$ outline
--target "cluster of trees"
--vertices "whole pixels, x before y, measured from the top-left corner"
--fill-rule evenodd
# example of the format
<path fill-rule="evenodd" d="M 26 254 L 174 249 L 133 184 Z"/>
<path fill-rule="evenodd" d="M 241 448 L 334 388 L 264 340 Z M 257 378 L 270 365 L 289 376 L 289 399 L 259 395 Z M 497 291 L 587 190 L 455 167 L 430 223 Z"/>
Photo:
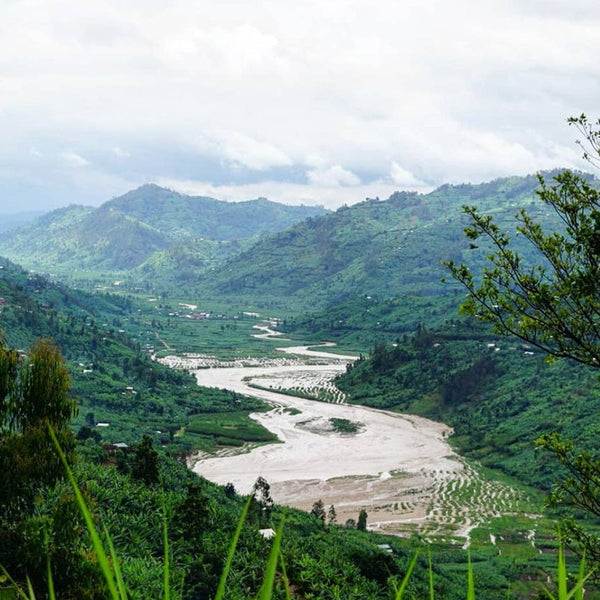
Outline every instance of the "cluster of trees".
<path fill-rule="evenodd" d="M 330 505 L 326 512 L 323 501 L 319 498 L 313 505 L 309 514 L 323 523 L 331 525 L 337 524 L 337 514 L 334 505 Z M 368 513 L 364 508 L 359 511 L 357 522 L 351 518 L 346 520 L 345 525 L 346 528 L 355 528 L 360 531 L 367 531 L 367 523 Z"/>
<path fill-rule="evenodd" d="M 76 403 L 68 396 L 69 380 L 68 369 L 57 349 L 47 340 L 40 340 L 33 345 L 27 355 L 23 355 L 0 342 L 0 471 L 3 477 L 3 483 L 0 489 L 0 508 L 2 516 L 9 518 L 24 511 L 31 510 L 38 488 L 43 485 L 51 486 L 59 479 L 62 472 L 62 465 L 56 453 L 49 429 L 53 429 L 58 440 L 68 455 L 72 454 L 74 438 L 70 428 L 71 420 L 76 413 Z"/>

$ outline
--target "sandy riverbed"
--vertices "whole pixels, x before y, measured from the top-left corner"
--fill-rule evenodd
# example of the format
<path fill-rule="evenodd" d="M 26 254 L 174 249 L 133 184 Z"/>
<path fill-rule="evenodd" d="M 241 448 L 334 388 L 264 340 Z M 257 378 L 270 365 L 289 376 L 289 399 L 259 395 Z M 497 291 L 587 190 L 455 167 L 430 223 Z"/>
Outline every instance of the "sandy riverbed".
<path fill-rule="evenodd" d="M 361 508 L 366 508 L 369 514 L 369 527 L 384 530 L 390 533 L 411 533 L 426 519 L 441 476 L 445 480 L 450 472 L 457 475 L 465 469 L 445 440 L 450 431 L 447 426 L 422 418 L 395 414 L 352 405 L 317 402 L 250 387 L 248 377 L 263 385 L 261 377 L 280 378 L 286 381 L 309 376 L 317 382 L 332 379 L 345 368 L 343 361 L 333 365 L 289 365 L 270 367 L 222 368 L 202 369 L 194 371 L 199 385 L 224 388 L 264 399 L 276 407 L 272 411 L 251 416 L 279 437 L 282 443 L 262 446 L 245 453 L 232 456 L 203 457 L 193 461 L 193 471 L 221 485 L 231 481 L 239 492 L 248 493 L 259 475 L 270 483 L 272 495 L 276 502 L 307 510 L 320 498 L 327 506 L 334 504 L 340 523 L 356 518 Z M 344 435 L 331 431 L 329 420 L 332 416 L 362 423 L 358 434 Z M 299 409 L 300 414 L 290 414 L 285 408 Z"/>
<path fill-rule="evenodd" d="M 404 415 L 347 404 L 318 402 L 251 387 L 251 382 L 268 387 L 290 388 L 296 382 L 311 380 L 315 388 L 329 385 L 351 357 L 326 353 L 304 347 L 286 348 L 287 353 L 330 364 L 305 364 L 295 359 L 284 359 L 283 364 L 267 359 L 258 366 L 199 368 L 198 358 L 172 358 L 170 364 L 193 371 L 200 386 L 224 388 L 263 399 L 273 406 L 273 410 L 251 416 L 279 437 L 282 443 L 261 446 L 240 454 L 227 450 L 217 456 L 199 455 L 190 459 L 190 465 L 196 473 L 220 484 L 232 482 L 240 493 L 248 493 L 259 475 L 269 482 L 274 502 L 307 510 L 320 498 L 326 506 L 335 505 L 339 524 L 356 517 L 361 508 L 367 509 L 369 528 L 406 536 L 416 531 L 443 536 L 451 535 L 464 536 L 476 522 L 498 512 L 498 502 L 513 503 L 515 491 L 497 484 L 479 482 L 477 474 L 463 463 L 446 442 L 451 429 L 443 424 L 419 417 Z M 335 417 L 362 423 L 358 433 L 351 435 L 336 433 L 328 420 Z M 458 506 L 453 496 L 462 486 L 471 485 L 475 481 L 482 486 L 478 493 Z M 290 414 L 289 409 L 295 409 L 299 414 Z"/>

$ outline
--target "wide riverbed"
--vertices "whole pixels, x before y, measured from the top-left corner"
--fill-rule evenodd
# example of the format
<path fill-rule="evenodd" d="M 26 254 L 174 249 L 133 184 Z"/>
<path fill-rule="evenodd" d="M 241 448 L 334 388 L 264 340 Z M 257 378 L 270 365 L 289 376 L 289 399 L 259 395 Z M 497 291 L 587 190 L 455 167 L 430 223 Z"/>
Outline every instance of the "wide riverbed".
<path fill-rule="evenodd" d="M 279 360 L 255 359 L 244 361 L 245 366 L 218 366 L 211 360 L 212 368 L 197 368 L 206 364 L 201 357 L 161 359 L 167 364 L 193 371 L 200 386 L 223 388 L 263 399 L 273 406 L 273 410 L 251 416 L 279 437 L 280 443 L 256 447 L 243 453 L 227 450 L 216 456 L 199 455 L 191 459 L 190 465 L 196 473 L 220 484 L 232 483 L 240 493 L 248 493 L 260 475 L 269 482 L 274 502 L 308 510 L 319 498 L 327 507 L 334 504 L 340 524 L 355 518 L 363 507 L 368 511 L 368 528 L 405 535 L 418 531 L 442 535 L 465 535 L 474 522 L 482 518 L 481 507 L 469 511 L 469 506 L 460 507 L 461 517 L 452 522 L 457 509 L 447 490 L 458 489 L 476 476 L 451 449 L 447 442 L 450 429 L 445 425 L 421 417 L 404 415 L 341 403 L 318 402 L 251 386 L 252 382 L 266 388 L 327 387 L 353 357 L 296 347 L 281 348 L 289 358 Z M 341 418 L 360 424 L 358 434 L 343 434 L 333 431 L 331 418 Z M 489 507 L 483 507 L 484 513 L 495 510 L 488 498 Z M 266 336 L 274 334 L 265 326 Z"/>
<path fill-rule="evenodd" d="M 250 416 L 276 434 L 280 442 L 241 451 L 229 449 L 214 455 L 198 455 L 190 459 L 190 467 L 201 476 L 220 484 L 232 483 L 240 493 L 249 493 L 259 475 L 269 482 L 273 499 L 277 503 L 307 510 L 319 499 L 327 506 L 335 505 L 338 523 L 356 519 L 361 508 L 368 510 L 368 528 L 392 534 L 407 535 L 417 532 L 432 538 L 465 537 L 476 524 L 493 516 L 512 513 L 522 498 L 522 493 L 498 482 L 483 478 L 454 453 L 446 439 L 452 431 L 446 425 L 416 416 L 399 414 L 343 403 L 343 396 L 331 383 L 354 357 L 301 346 L 279 348 L 286 356 L 280 359 L 254 358 L 224 363 L 207 356 L 167 357 L 159 360 L 174 368 L 182 368 L 193 372 L 200 386 L 223 388 L 265 400 L 274 409 Z M 334 402 L 320 402 L 277 392 L 278 389 L 326 390 Z M 331 421 L 334 417 L 360 424 L 356 434 L 342 434 L 334 431 Z M 281 335 L 266 326 L 257 324 L 263 338 Z"/>

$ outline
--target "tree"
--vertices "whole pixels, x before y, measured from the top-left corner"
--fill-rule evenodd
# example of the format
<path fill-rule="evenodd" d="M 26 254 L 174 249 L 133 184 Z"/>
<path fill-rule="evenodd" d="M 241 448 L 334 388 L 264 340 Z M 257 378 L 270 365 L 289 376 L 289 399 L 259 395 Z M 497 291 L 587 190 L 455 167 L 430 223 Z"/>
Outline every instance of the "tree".
<path fill-rule="evenodd" d="M 225 486 L 224 491 L 227 498 L 231 499 L 236 497 L 237 493 L 234 484 L 230 482 L 228 482 Z"/>
<path fill-rule="evenodd" d="M 17 581 L 30 583 L 41 598 L 48 590 L 45 563 L 49 560 L 53 567 L 55 592 L 63 598 L 90 597 L 90 589 L 102 594 L 104 589 L 93 559 L 88 558 L 82 518 L 70 485 L 63 481 L 64 468 L 50 434 L 51 427 L 69 462 L 73 463 L 73 434 L 69 425 L 76 412 L 76 404 L 69 395 L 70 378 L 66 365 L 57 348 L 48 340 L 39 340 L 33 344 L 26 355 L 10 349 L 0 339 L 0 470 L 2 481 L 0 489 L 0 563 Z"/>
<path fill-rule="evenodd" d="M 259 527 L 264 526 L 269 524 L 274 505 L 273 499 L 270 494 L 270 484 L 260 475 L 253 486 L 253 498 L 256 503 L 256 514 Z"/>
<path fill-rule="evenodd" d="M 335 524 L 337 521 L 337 514 L 334 505 L 330 505 L 327 515 L 328 519 L 328 523 L 331 525 Z"/>
<path fill-rule="evenodd" d="M 311 509 L 310 514 L 320 520 L 324 523 L 326 518 L 326 514 L 325 510 L 324 505 L 321 499 L 319 499 L 313 504 Z"/>
<path fill-rule="evenodd" d="M 216 507 L 214 501 L 210 496 L 205 493 L 202 485 L 195 482 L 187 484 L 187 492 L 185 500 L 176 508 L 175 515 L 175 526 L 179 528 L 184 539 L 189 540 L 199 540 L 204 532 L 211 530 L 214 526 L 214 520 L 216 512 Z"/>
<path fill-rule="evenodd" d="M 367 527 L 367 520 L 368 514 L 366 510 L 365 509 L 361 509 L 359 513 L 356 528 L 361 531 L 366 531 Z"/>
<path fill-rule="evenodd" d="M 131 474 L 133 478 L 143 482 L 147 485 L 155 484 L 159 482 L 158 452 L 154 449 L 152 439 L 149 435 L 144 435 L 135 450 Z"/>
<path fill-rule="evenodd" d="M 52 486 L 63 476 L 64 470 L 49 433 L 51 427 L 67 456 L 71 461 L 74 437 L 70 427 L 71 418 L 76 414 L 76 404 L 68 394 L 70 379 L 67 367 L 58 350 L 49 340 L 41 340 L 34 343 L 25 357 L 0 342 L 0 470 L 3 480 L 0 490 L 0 515 L 8 516 L 18 514 L 30 508 L 39 490 L 44 486 Z"/>
<path fill-rule="evenodd" d="M 446 263 L 453 276 L 468 289 L 469 297 L 460 310 L 492 323 L 495 332 L 514 335 L 555 357 L 565 357 L 597 368 L 600 364 L 600 193 L 582 176 L 565 170 L 554 178 L 555 183 L 550 185 L 540 176 L 539 198 L 559 216 L 563 226 L 562 230 L 548 233 L 522 209 L 516 216 L 518 234 L 527 240 L 539 259 L 537 263 L 528 262 L 512 247 L 510 235 L 499 227 L 490 215 L 481 215 L 475 207 L 463 207 L 473 221 L 465 230 L 466 236 L 473 241 L 484 237 L 494 248 L 488 258 L 491 266 L 485 268 L 477 279 L 466 264 Z"/>
<path fill-rule="evenodd" d="M 478 248 L 474 242 L 482 241 L 493 249 L 487 256 L 489 264 L 477 278 L 466 264 L 445 263 L 453 277 L 468 289 L 468 298 L 461 308 L 462 312 L 491 323 L 497 333 L 513 335 L 546 352 L 550 358 L 566 358 L 594 368 L 600 368 L 600 194 L 588 176 L 564 170 L 554 177 L 553 183 L 548 183 L 539 175 L 538 197 L 559 219 L 560 227 L 555 231 L 548 232 L 523 209 L 516 216 L 516 234 L 525 239 L 533 253 L 533 259 L 525 260 L 523 253 L 516 250 L 510 234 L 500 228 L 491 216 L 481 214 L 476 207 L 463 207 L 472 223 L 464 230 L 472 248 Z M 540 436 L 536 443 L 541 447 L 552 451 L 569 473 L 566 479 L 558 483 L 550 498 L 551 505 L 581 509 L 600 517 L 600 462 L 597 448 L 592 452 L 576 450 L 574 442 L 563 440 L 556 432 Z M 600 159 L 600 122 L 592 124 L 582 115 L 568 120 L 584 134 L 584 158 L 596 165 Z M 600 540 L 571 520 L 566 523 L 567 537 L 586 549 L 588 557 L 600 562 Z"/>

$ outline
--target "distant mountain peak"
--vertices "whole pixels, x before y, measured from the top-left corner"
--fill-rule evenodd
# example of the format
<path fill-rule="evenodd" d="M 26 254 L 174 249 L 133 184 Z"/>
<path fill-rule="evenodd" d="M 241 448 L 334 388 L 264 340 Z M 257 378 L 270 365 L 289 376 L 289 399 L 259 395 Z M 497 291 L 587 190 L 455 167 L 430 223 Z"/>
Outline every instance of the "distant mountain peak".
<path fill-rule="evenodd" d="M 0 253 L 35 270 L 44 270 L 58 266 L 65 269 L 129 269 L 142 265 L 153 253 L 164 251 L 176 244 L 189 244 L 192 255 L 194 240 L 202 238 L 216 243 L 255 240 L 262 235 L 281 231 L 309 217 L 325 213 L 324 208 L 291 206 L 262 199 L 237 203 L 222 201 L 207 197 L 186 195 L 160 186 L 154 183 L 146 183 L 95 208 L 71 206 L 48 213 L 18 233 L 3 236 L 0 240 Z"/>

